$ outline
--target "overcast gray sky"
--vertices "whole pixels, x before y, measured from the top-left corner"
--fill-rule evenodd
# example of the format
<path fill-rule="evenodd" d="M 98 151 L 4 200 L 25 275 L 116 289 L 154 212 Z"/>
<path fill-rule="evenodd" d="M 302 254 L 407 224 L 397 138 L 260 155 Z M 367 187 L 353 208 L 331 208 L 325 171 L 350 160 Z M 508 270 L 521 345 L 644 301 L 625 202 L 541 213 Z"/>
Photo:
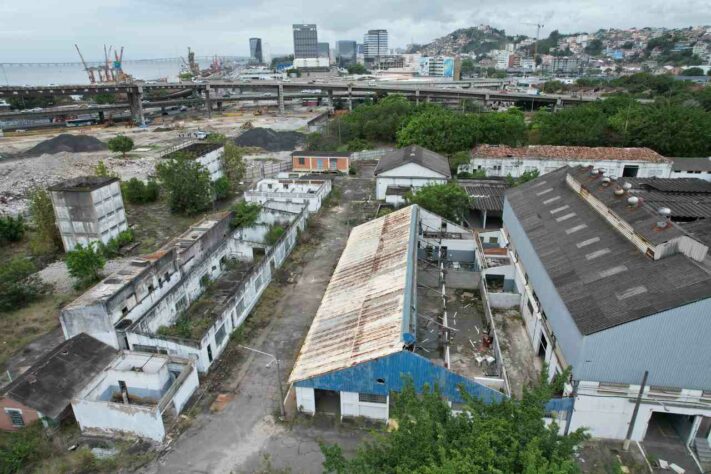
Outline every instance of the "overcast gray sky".
<path fill-rule="evenodd" d="M 0 5 L 0 62 L 77 60 L 73 45 L 78 42 L 87 60 L 101 59 L 103 43 L 126 47 L 125 58 L 150 58 L 183 56 L 188 45 L 200 55 L 248 55 L 248 37 L 261 37 L 268 52 L 274 54 L 292 52 L 291 23 L 317 23 L 319 40 L 333 42 L 339 39 L 361 40 L 366 29 L 385 28 L 389 31 L 391 47 L 404 46 L 412 41 L 422 44 L 459 28 L 483 23 L 505 29 L 507 33 L 535 35 L 535 27 L 523 23 L 542 21 L 545 25 L 543 35 L 556 28 L 562 32 L 591 31 L 607 27 L 657 26 L 676 27 L 711 24 L 711 0 L 705 0 L 457 0 L 266 0 L 1 0 Z"/>

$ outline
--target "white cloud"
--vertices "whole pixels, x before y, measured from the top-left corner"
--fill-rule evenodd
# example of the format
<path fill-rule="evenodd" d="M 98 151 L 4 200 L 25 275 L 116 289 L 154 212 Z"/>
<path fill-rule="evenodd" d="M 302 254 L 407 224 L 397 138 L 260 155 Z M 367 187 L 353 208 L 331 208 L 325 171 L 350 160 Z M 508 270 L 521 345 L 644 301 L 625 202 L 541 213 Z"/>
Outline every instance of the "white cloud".
<path fill-rule="evenodd" d="M 78 42 L 86 57 L 94 59 L 101 57 L 104 43 L 126 47 L 126 58 L 173 57 L 184 54 L 188 45 L 201 54 L 247 55 L 248 37 L 261 37 L 274 54 L 292 51 L 291 23 L 317 23 L 320 39 L 333 43 L 339 39 L 361 40 L 365 31 L 372 28 L 388 28 L 391 46 L 403 46 L 412 41 L 423 43 L 462 27 L 483 23 L 504 29 L 510 34 L 535 34 L 535 27 L 523 23 L 545 23 L 542 36 L 557 28 L 561 32 L 588 31 L 611 27 L 652 26 L 679 27 L 711 23 L 711 11 L 706 0 L 597 0 L 572 1 L 568 0 L 505 0 L 472 2 L 463 0 L 434 1 L 430 0 L 274 0 L 266 2 L 254 0 L 104 0 L 89 3 L 85 0 L 4 0 L 0 5 L 0 62 L 64 60 L 76 60 L 73 44 Z"/>

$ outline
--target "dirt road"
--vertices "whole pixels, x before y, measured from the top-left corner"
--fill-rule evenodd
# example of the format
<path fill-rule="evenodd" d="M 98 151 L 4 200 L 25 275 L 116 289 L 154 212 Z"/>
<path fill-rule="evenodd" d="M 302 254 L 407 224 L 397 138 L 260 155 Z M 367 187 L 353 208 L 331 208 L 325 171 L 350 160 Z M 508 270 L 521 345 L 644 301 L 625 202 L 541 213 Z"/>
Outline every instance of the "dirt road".
<path fill-rule="evenodd" d="M 289 472 L 321 472 L 322 458 L 318 444 L 320 439 L 341 444 L 348 451 L 356 446 L 363 432 L 344 428 L 329 422 L 319 426 L 319 420 L 286 424 L 275 421 L 274 415 L 278 413 L 278 387 L 276 381 L 275 366 L 268 357 L 252 353 L 247 353 L 234 364 L 226 380 L 219 382 L 227 398 L 233 397 L 220 412 L 200 414 L 192 426 L 175 441 L 168 452 L 146 468 L 144 472 L 198 473 L 254 472 L 260 470 L 289 468 Z M 282 379 L 286 390 L 286 382 L 298 351 L 349 235 L 351 226 L 361 220 L 363 215 L 362 206 L 350 201 L 360 199 L 371 191 L 372 180 L 346 179 L 338 187 L 337 194 L 342 195 L 342 205 L 322 209 L 312 229 L 315 236 L 312 243 L 297 257 L 301 264 L 293 266 L 293 283 L 271 283 L 279 287 L 277 299 L 270 301 L 271 317 L 265 327 L 255 331 L 243 344 L 271 354 L 277 352 L 282 362 Z M 265 311 L 264 307 L 257 307 L 254 311 Z M 263 295 L 261 305 L 266 303 Z"/>

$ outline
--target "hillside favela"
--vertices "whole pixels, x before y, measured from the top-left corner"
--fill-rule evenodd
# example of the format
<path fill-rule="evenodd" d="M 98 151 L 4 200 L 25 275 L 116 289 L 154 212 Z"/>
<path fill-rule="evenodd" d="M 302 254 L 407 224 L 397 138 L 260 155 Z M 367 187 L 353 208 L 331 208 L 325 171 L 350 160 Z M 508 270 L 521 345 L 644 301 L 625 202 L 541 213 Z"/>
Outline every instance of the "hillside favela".
<path fill-rule="evenodd" d="M 690 0 L 492 2 L 310 1 L 103 2 L 6 0 L 0 8 L 0 380 L 0 474 L 29 473 L 256 474 L 703 474 L 711 472 L 711 5 Z"/>

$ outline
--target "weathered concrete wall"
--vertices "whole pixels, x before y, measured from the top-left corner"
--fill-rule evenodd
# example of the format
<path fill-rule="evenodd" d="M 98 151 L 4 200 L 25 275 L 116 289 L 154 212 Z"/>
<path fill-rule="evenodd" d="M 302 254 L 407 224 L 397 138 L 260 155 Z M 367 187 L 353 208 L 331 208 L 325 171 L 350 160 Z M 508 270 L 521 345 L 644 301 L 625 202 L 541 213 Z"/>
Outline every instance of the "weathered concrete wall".
<path fill-rule="evenodd" d="M 148 407 L 98 401 L 80 400 L 73 400 L 72 406 L 77 423 L 83 433 L 103 436 L 114 436 L 118 434 L 148 438 L 160 442 L 165 438 L 165 431 L 161 414 L 156 407 Z"/>
<path fill-rule="evenodd" d="M 383 421 L 387 421 L 389 414 L 389 396 L 386 396 L 386 403 L 376 403 L 359 401 L 359 394 L 354 392 L 346 392 L 342 391 L 340 394 L 340 401 L 341 417 L 357 417 L 361 416 L 366 418 Z"/>

